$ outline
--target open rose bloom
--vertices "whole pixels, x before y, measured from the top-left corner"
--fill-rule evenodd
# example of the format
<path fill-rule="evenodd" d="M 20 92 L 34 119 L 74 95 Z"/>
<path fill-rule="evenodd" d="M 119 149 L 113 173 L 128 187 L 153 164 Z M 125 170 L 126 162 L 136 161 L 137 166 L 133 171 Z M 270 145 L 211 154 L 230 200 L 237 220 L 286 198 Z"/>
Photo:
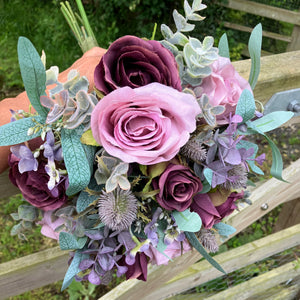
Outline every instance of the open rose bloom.
<path fill-rule="evenodd" d="M 228 232 L 234 232 L 233 228 L 221 221 L 236 209 L 242 201 L 250 172 L 263 174 L 258 165 L 262 165 L 264 154 L 256 157 L 258 146 L 246 139 L 258 125 L 262 132 L 265 117 L 257 112 L 250 84 L 237 73 L 229 59 L 219 56 L 211 36 L 202 42 L 194 38 L 182 37 L 181 45 L 165 24 L 162 28 L 165 39 L 160 42 L 132 36 L 124 36 L 113 42 L 107 50 L 96 48 L 91 49 L 69 69 L 59 74 L 57 66 L 45 71 L 39 55 L 29 40 L 20 37 L 20 49 L 30 49 L 36 70 L 40 72 L 34 90 L 40 90 L 40 100 L 28 90 L 33 109 L 28 109 L 29 101 L 24 94 L 0 103 L 0 112 L 5 111 L 4 125 L 0 127 L 1 154 L 6 158 L 11 144 L 9 159 L 9 178 L 20 190 L 26 203 L 21 214 L 18 234 L 22 237 L 26 229 L 22 224 L 29 222 L 42 225 L 42 234 L 59 241 L 62 250 L 73 250 L 68 275 L 63 284 L 64 290 L 74 277 L 78 281 L 87 280 L 94 284 L 108 284 L 115 274 L 147 281 L 147 264 L 163 265 L 194 248 L 203 255 L 207 251 L 216 252 L 218 248 L 217 237 L 225 234 L 219 229 L 225 227 Z M 21 73 L 25 79 L 28 71 L 21 63 Z M 184 28 L 176 29 L 190 31 L 193 26 L 186 24 Z M 24 53 L 19 52 L 20 61 L 24 61 Z M 190 9 L 195 14 L 197 5 Z M 284 118 L 291 117 L 289 113 L 283 114 Z M 1 171 L 5 169 L 4 162 L 0 167 Z M 16 100 L 24 107 L 17 107 Z M 186 1 L 185 10 L 190 10 Z"/>

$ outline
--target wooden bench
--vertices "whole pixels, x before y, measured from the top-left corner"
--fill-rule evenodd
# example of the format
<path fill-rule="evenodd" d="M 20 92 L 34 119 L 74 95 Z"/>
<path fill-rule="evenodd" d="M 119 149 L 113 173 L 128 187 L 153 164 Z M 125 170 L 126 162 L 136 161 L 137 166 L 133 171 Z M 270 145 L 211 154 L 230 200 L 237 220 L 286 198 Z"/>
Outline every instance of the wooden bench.
<path fill-rule="evenodd" d="M 213 278 L 223 276 L 220 272 L 210 267 L 206 262 L 196 263 L 201 258 L 197 251 L 191 251 L 171 262 L 166 266 L 149 266 L 148 282 L 133 280 L 124 282 L 100 299 L 105 300 L 131 300 L 164 299 L 181 293 Z M 68 253 L 61 251 L 56 247 L 8 262 L 0 264 L 0 295 L 1 299 L 43 286 L 63 278 L 67 267 Z M 283 171 L 283 176 L 289 183 L 279 181 L 273 178 L 267 181 L 253 191 L 250 198 L 253 204 L 231 215 L 226 222 L 236 228 L 238 233 L 280 204 L 297 199 L 300 191 L 300 158 Z M 300 51 L 263 57 L 261 61 L 261 73 L 254 93 L 256 98 L 264 103 L 276 92 L 300 87 Z M 231 252 L 218 255 L 216 259 L 223 265 L 226 271 L 230 271 L 244 265 L 246 261 L 241 257 L 247 257 L 248 253 L 253 253 L 255 260 L 261 259 L 273 253 L 280 252 L 283 248 L 287 249 L 299 244 L 299 225 L 260 241 L 255 242 L 233 251 L 240 251 L 240 255 L 233 256 Z M 0 179 L 1 194 L 8 196 L 16 193 L 17 189 L 9 187 L 7 174 L 1 174 Z M 248 78 L 250 67 L 250 60 L 234 62 L 234 65 L 243 77 Z M 267 204 L 269 209 L 261 210 L 262 204 Z M 287 269 L 291 270 L 290 264 Z M 274 242 L 273 247 L 269 245 Z"/>
<path fill-rule="evenodd" d="M 268 31 L 263 31 L 263 36 L 273 39 L 286 42 L 287 46 L 286 51 L 291 51 L 300 50 L 300 11 L 292 11 L 285 9 L 252 1 L 242 0 L 224 0 L 220 1 L 217 1 L 218 5 L 231 9 L 271 19 L 275 21 L 280 21 L 288 23 L 295 25 L 294 26 L 292 33 L 290 36 Z M 251 32 L 253 28 L 227 21 L 221 21 L 224 27 L 244 32 Z"/>

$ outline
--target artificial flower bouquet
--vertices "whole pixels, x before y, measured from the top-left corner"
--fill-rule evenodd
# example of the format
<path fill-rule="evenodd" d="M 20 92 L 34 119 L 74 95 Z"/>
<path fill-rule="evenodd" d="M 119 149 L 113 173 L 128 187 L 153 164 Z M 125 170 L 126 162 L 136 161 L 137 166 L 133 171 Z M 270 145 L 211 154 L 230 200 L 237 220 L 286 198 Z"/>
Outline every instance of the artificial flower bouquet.
<path fill-rule="evenodd" d="M 192 6 L 185 0 L 184 5 L 185 17 L 174 10 L 175 32 L 164 24 L 160 27 L 165 40 L 160 41 L 144 39 L 133 36 L 123 36 L 112 43 L 94 68 L 93 84 L 76 69 L 71 70 L 63 83 L 58 78 L 59 72 L 57 67 L 46 68 L 45 53 L 41 57 L 28 39 L 21 37 L 18 44 L 18 55 L 24 85 L 32 106 L 30 112 L 12 111 L 12 122 L 0 127 L 0 146 L 11 145 L 9 178 L 20 190 L 28 204 L 19 206 L 18 212 L 12 215 L 18 222 L 11 232 L 24 239 L 24 232 L 37 222 L 42 225 L 42 234 L 58 240 L 61 250 L 71 250 L 70 264 L 63 283 L 63 290 L 74 280 L 88 280 L 94 284 L 108 284 L 114 274 L 146 280 L 148 263 L 160 265 L 194 248 L 220 270 L 224 269 L 207 253 L 218 251 L 217 237 L 231 235 L 236 230 L 221 220 L 233 212 L 244 197 L 250 173 L 264 174 L 259 167 L 264 159 L 264 154 L 257 156 L 258 146 L 246 138 L 252 134 L 261 134 L 267 139 L 272 149 L 273 159 L 271 174 L 281 180 L 282 160 L 278 149 L 265 133 L 279 126 L 292 117 L 292 112 L 276 112 L 265 115 L 257 109 L 252 91 L 257 81 L 260 65 L 261 25 L 254 28 L 249 41 L 249 50 L 252 60 L 249 83 L 237 73 L 230 61 L 226 34 L 221 38 L 218 48 L 214 46 L 214 38 L 208 36 L 201 42 L 196 38 L 185 35 L 196 26 L 190 22 L 204 19 L 197 13 L 207 7 L 198 0 L 194 0 Z M 34 147 L 30 146 L 29 140 L 34 140 Z"/>

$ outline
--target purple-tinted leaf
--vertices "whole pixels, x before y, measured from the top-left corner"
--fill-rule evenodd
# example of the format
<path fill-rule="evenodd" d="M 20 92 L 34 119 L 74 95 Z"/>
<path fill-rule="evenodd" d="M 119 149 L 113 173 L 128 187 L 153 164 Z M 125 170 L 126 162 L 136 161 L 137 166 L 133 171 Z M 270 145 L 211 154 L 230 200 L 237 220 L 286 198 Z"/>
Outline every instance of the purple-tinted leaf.
<path fill-rule="evenodd" d="M 79 265 L 79 269 L 83 271 L 90 268 L 95 262 L 96 261 L 89 259 L 88 259 L 81 261 L 81 263 Z"/>
<path fill-rule="evenodd" d="M 100 265 L 104 271 L 107 271 L 112 269 L 115 263 L 111 256 L 107 254 L 101 254 L 103 255 L 99 255 L 98 261 Z"/>
<path fill-rule="evenodd" d="M 127 231 L 122 231 L 118 236 L 118 242 L 123 245 L 125 246 L 127 252 L 128 251 L 132 249 L 136 246 L 135 242 L 133 241 L 131 236 L 129 232 Z"/>
<path fill-rule="evenodd" d="M 87 230 L 86 232 L 85 230 L 85 235 L 89 237 L 90 239 L 95 240 L 102 240 L 104 238 L 103 233 L 102 231 L 98 230 Z"/>
<path fill-rule="evenodd" d="M 101 283 L 101 280 L 97 273 L 93 270 L 92 270 L 88 276 L 88 278 L 89 282 L 93 284 L 98 285 Z"/>
<path fill-rule="evenodd" d="M 114 252 L 114 248 L 104 246 L 104 248 L 103 246 L 99 252 L 101 254 L 108 254 L 106 253 Z"/>
<path fill-rule="evenodd" d="M 239 165 L 241 162 L 241 157 L 240 153 L 238 149 L 230 149 L 227 154 L 225 158 L 225 161 L 230 164 L 235 165 Z"/>
<path fill-rule="evenodd" d="M 116 272 L 117 277 L 119 277 L 126 273 L 128 269 L 129 268 L 125 266 L 121 266 L 117 265 L 117 274 Z"/>

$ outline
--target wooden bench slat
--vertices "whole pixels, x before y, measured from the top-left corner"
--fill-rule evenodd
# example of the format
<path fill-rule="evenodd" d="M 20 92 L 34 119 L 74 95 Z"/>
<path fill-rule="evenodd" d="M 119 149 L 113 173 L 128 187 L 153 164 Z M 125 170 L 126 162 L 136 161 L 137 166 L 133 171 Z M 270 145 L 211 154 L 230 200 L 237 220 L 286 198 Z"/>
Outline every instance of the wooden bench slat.
<path fill-rule="evenodd" d="M 279 21 L 281 21 L 293 24 L 300 26 L 300 13 L 298 12 L 288 10 L 252 1 L 242 0 L 229 0 L 226 2 L 218 2 L 219 5 L 225 7 L 233 9 L 260 16 L 265 17 Z"/>

